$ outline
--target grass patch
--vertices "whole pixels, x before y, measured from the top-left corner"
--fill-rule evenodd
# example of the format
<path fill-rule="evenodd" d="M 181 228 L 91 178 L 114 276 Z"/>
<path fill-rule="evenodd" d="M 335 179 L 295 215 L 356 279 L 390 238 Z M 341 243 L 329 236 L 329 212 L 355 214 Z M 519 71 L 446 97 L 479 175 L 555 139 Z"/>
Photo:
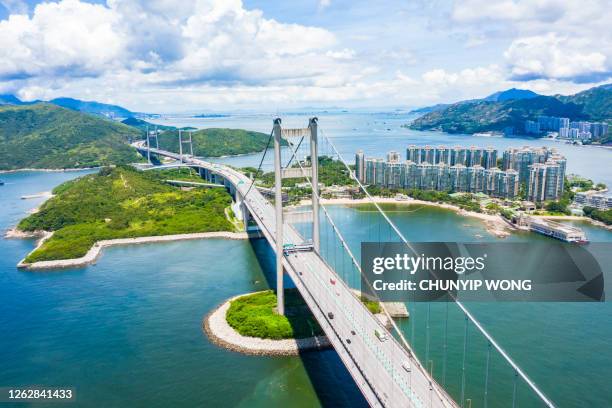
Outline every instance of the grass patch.
<path fill-rule="evenodd" d="M 382 312 L 382 308 L 380 304 L 380 302 L 368 299 L 368 298 L 362 295 L 360 299 L 362 302 L 368 309 L 372 314 L 377 314 Z"/>
<path fill-rule="evenodd" d="M 275 312 L 277 298 L 275 293 L 270 290 L 240 297 L 232 301 L 226 316 L 227 323 L 243 336 L 255 337 L 275 340 L 295 338 L 304 338 L 322 334 L 322 330 L 311 313 L 304 301 L 296 289 L 287 289 L 285 293 L 285 316 L 280 315 Z"/>

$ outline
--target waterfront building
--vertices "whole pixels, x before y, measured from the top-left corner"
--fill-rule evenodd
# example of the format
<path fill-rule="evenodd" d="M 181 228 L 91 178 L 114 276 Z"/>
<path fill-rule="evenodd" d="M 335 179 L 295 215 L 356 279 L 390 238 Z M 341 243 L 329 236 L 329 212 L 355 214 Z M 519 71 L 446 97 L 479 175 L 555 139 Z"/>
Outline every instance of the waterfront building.
<path fill-rule="evenodd" d="M 451 190 L 454 192 L 467 192 L 467 168 L 462 164 L 456 164 L 450 167 L 450 173 Z"/>
<path fill-rule="evenodd" d="M 588 242 L 586 235 L 583 230 L 579 228 L 544 219 L 533 217 L 529 217 L 527 221 L 529 225 L 529 229 L 534 232 L 567 242 L 582 243 Z"/>
<path fill-rule="evenodd" d="M 519 183 L 526 183 L 529 176 L 529 166 L 536 163 L 545 163 L 551 155 L 555 153 L 555 151 L 551 149 L 547 149 L 546 147 L 538 148 L 523 147 L 518 149 L 514 148 L 510 148 L 503 153 L 503 164 L 502 169 L 505 170 L 511 169 L 516 170 L 519 174 Z"/>
<path fill-rule="evenodd" d="M 477 165 L 481 165 L 485 168 L 495 167 L 497 163 L 497 152 L 493 147 L 481 148 L 473 146 L 469 148 L 458 146 L 451 148 L 441 145 L 437 147 L 427 146 L 420 147 L 415 145 L 410 145 L 406 150 L 406 160 L 411 161 L 417 164 L 426 163 L 435 165 L 442 163 L 452 166 L 457 164 L 461 164 L 469 167 Z"/>
<path fill-rule="evenodd" d="M 593 139 L 597 140 L 607 136 L 608 132 L 608 124 L 606 123 L 591 123 L 590 132 L 592 136 Z"/>
<path fill-rule="evenodd" d="M 485 148 L 456 146 L 452 148 L 441 146 L 435 147 L 410 145 L 406 150 L 407 161 L 400 162 L 399 153 L 394 151 L 387 153 L 386 160 L 374 158 L 363 158 L 363 151 L 357 152 L 355 161 L 357 177 L 363 173 L 363 183 L 396 189 L 415 189 L 453 192 L 484 193 L 494 197 L 512 200 L 518 196 L 520 184 L 524 184 L 532 201 L 558 199 L 562 193 L 566 164 L 566 160 L 553 149 L 524 147 L 519 149 L 509 149 L 503 153 L 503 170 L 497 167 L 497 151 L 491 147 Z"/>
<path fill-rule="evenodd" d="M 384 177 L 385 163 L 383 159 L 367 158 L 365 161 L 365 183 L 372 185 L 384 185 Z"/>
<path fill-rule="evenodd" d="M 595 208 L 599 210 L 605 210 L 612 209 L 612 196 L 606 196 L 605 194 L 594 192 L 577 192 L 574 197 L 573 205 L 580 208 L 586 206 Z"/>
<path fill-rule="evenodd" d="M 529 120 L 525 122 L 525 133 L 528 134 L 539 134 L 540 132 L 540 126 L 538 122 Z"/>
<path fill-rule="evenodd" d="M 536 202 L 559 199 L 563 191 L 564 165 L 553 160 L 543 163 L 536 163 L 529 166 L 529 175 L 527 185 L 527 199 Z"/>
<path fill-rule="evenodd" d="M 581 132 L 590 132 L 591 130 L 591 123 L 587 121 L 578 121 L 574 122 L 570 122 L 570 128 L 574 129 L 578 129 Z"/>
<path fill-rule="evenodd" d="M 569 128 L 570 121 L 569 118 L 549 116 L 540 116 L 536 119 L 539 126 L 540 131 L 558 131 L 563 128 Z"/>
<path fill-rule="evenodd" d="M 467 177 L 466 182 L 466 191 L 473 193 L 483 192 L 485 187 L 485 169 L 479 165 L 467 167 L 466 174 Z"/>
<path fill-rule="evenodd" d="M 420 163 L 420 150 L 418 146 L 414 145 L 409 145 L 406 151 L 406 160 L 412 162 L 416 164 Z"/>
<path fill-rule="evenodd" d="M 438 191 L 452 191 L 452 186 L 450 169 L 448 165 L 443 162 L 439 162 L 435 167 L 437 184 L 435 189 Z"/>
<path fill-rule="evenodd" d="M 560 128 L 558 132 L 558 137 L 564 139 L 568 139 L 570 136 L 570 131 L 569 127 L 563 127 L 565 128 Z"/>
<path fill-rule="evenodd" d="M 398 189 L 403 188 L 405 181 L 405 174 L 406 168 L 405 164 L 398 161 L 389 161 L 385 163 L 384 176 L 384 186 L 388 188 Z"/>
<path fill-rule="evenodd" d="M 497 150 L 496 150 L 492 147 L 487 147 L 483 152 L 483 156 L 480 164 L 486 169 L 497 167 Z"/>
<path fill-rule="evenodd" d="M 435 149 L 430 146 L 426 146 L 420 149 L 420 159 L 419 163 L 425 163 L 434 164 L 435 154 Z"/>
<path fill-rule="evenodd" d="M 365 181 L 365 158 L 363 150 L 360 150 L 356 153 L 355 158 L 355 172 L 356 178 L 362 183 L 366 182 Z"/>
<path fill-rule="evenodd" d="M 400 160 L 400 153 L 395 151 L 389 151 L 387 155 L 387 162 L 399 162 Z"/>

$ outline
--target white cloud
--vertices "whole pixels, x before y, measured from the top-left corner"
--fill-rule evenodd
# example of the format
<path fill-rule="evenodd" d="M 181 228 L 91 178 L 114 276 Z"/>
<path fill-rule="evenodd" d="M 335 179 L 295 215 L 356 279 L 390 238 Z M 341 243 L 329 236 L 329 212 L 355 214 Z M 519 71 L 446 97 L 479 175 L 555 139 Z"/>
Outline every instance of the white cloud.
<path fill-rule="evenodd" d="M 344 49 L 336 51 L 327 51 L 325 55 L 329 57 L 335 59 L 346 60 L 353 59 L 357 53 L 353 50 L 348 48 L 344 48 Z"/>
<path fill-rule="evenodd" d="M 561 79 L 579 82 L 596 82 L 612 76 L 612 31 L 609 26 L 612 19 L 612 8 L 609 1 L 603 0 L 466 0 L 455 4 L 451 14 L 452 20 L 469 30 L 471 36 L 487 34 L 497 36 L 511 36 L 510 45 L 504 53 L 509 71 L 513 78 L 526 80 L 536 78 Z"/>
<path fill-rule="evenodd" d="M 612 67 L 610 62 L 602 52 L 592 48 L 588 42 L 585 45 L 585 39 L 579 39 L 559 36 L 553 32 L 546 35 L 522 38 L 515 40 L 504 54 L 511 67 L 511 72 L 514 77 L 530 79 L 536 78 L 577 79 L 595 77 L 612 74 Z"/>
<path fill-rule="evenodd" d="M 14 13 L 0 23 L 0 88 L 4 92 L 14 92 L 26 99 L 68 96 L 118 103 L 139 111 L 177 111 L 186 109 L 239 107 L 274 108 L 279 106 L 324 103 L 370 106 L 379 105 L 410 106 L 478 97 L 512 86 L 536 89 L 548 94 L 586 87 L 569 81 L 594 81 L 607 72 L 612 60 L 612 35 L 606 24 L 610 19 L 610 11 L 601 7 L 602 2 L 593 0 L 536 0 L 494 1 L 470 0 L 455 3 L 454 9 L 436 10 L 431 6 L 424 13 L 450 17 L 450 24 L 437 24 L 433 33 L 418 16 L 408 21 L 388 13 L 389 5 L 363 4 L 344 20 L 329 29 L 301 24 L 289 24 L 270 18 L 259 10 L 245 8 L 240 0 L 107 0 L 106 4 L 92 4 L 77 0 L 62 0 L 38 5 L 25 14 Z M 489 41 L 494 35 L 503 38 L 494 50 Z M 317 21 L 328 24 L 327 19 L 311 10 Z M 474 61 L 471 68 L 463 68 L 468 57 Z M 330 7 L 330 0 L 321 2 L 321 8 Z M 9 0 L 17 11 L 19 1 Z M 391 26 L 396 19 L 401 25 Z"/>
<path fill-rule="evenodd" d="M 124 41 L 120 33 L 115 30 L 117 16 L 110 10 L 104 6 L 88 4 L 73 0 L 67 0 L 60 3 L 45 3 L 38 5 L 32 18 L 25 15 L 13 14 L 6 20 L 0 21 L 0 41 L 3 45 L 0 49 L 0 76 L 11 77 L 46 75 L 53 75 L 61 71 L 69 75 L 87 75 L 98 74 L 109 68 L 123 52 Z"/>
<path fill-rule="evenodd" d="M 441 86 L 454 86 L 459 85 L 469 87 L 476 85 L 480 85 L 498 83 L 503 79 L 502 73 L 500 69 L 496 64 L 486 67 L 467 68 L 457 72 L 448 72 L 443 69 L 436 69 L 425 72 L 422 76 L 424 83 L 428 85 Z"/>
<path fill-rule="evenodd" d="M 331 4 L 331 0 L 319 0 L 318 6 L 319 10 L 322 10 L 330 6 Z"/>
<path fill-rule="evenodd" d="M 181 6 L 169 1 L 145 1 L 109 0 L 108 6 L 87 4 L 76 0 L 64 0 L 58 3 L 44 3 L 37 5 L 31 18 L 26 15 L 12 15 L 6 20 L 0 21 L 0 43 L 9 45 L 0 49 L 0 76 L 5 78 L 98 76 L 132 72 L 134 77 L 160 83 L 209 81 L 232 82 L 268 80 L 278 74 L 282 77 L 289 76 L 294 72 L 296 78 L 315 75 L 321 70 L 309 53 L 324 53 L 335 44 L 335 36 L 324 29 L 294 24 L 285 24 L 265 18 L 259 10 L 245 10 L 240 0 L 198 0 Z M 330 60 L 343 55 L 337 54 L 326 58 Z M 292 61 L 296 65 L 289 70 Z"/>

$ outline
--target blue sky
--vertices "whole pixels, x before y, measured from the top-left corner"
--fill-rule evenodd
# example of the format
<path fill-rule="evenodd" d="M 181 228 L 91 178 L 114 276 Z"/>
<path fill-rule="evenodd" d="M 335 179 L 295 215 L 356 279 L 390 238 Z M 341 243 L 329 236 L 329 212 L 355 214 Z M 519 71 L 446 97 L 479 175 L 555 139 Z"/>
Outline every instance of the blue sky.
<path fill-rule="evenodd" d="M 278 2 L 259 0 L 166 0 L 48 1 L 0 0 L 0 93 L 14 93 L 26 100 L 67 96 L 120 104 L 134 110 L 164 112 L 248 109 L 272 111 L 303 106 L 335 106 L 367 108 L 406 108 L 479 97 L 510 87 L 526 88 L 545 94 L 569 94 L 612 80 L 612 10 L 604 0 L 425 0 L 393 1 L 297 0 Z"/>

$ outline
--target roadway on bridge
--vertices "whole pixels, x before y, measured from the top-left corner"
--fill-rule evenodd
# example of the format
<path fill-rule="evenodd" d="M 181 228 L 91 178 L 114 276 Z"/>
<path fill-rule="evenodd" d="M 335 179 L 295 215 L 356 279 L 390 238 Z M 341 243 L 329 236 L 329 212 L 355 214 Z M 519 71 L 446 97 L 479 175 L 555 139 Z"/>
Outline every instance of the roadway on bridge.
<path fill-rule="evenodd" d="M 283 266 L 300 292 L 358 386 L 371 406 L 400 407 L 454 407 L 458 406 L 433 379 L 419 361 L 394 338 L 368 310 L 352 291 L 318 253 L 312 252 L 295 252 L 284 256 Z M 212 163 L 185 155 L 181 158 L 178 154 L 151 148 L 151 153 L 175 159 L 192 166 L 206 169 L 219 175 L 232 184 L 273 249 L 275 248 L 275 209 L 256 188 L 249 190 L 251 181 L 247 176 L 227 166 Z M 283 224 L 284 243 L 300 243 L 304 239 L 291 225 Z M 138 149 L 146 152 L 146 145 L 137 142 L 133 145 Z M 376 331 L 386 334 L 386 339 L 376 335 Z"/>

